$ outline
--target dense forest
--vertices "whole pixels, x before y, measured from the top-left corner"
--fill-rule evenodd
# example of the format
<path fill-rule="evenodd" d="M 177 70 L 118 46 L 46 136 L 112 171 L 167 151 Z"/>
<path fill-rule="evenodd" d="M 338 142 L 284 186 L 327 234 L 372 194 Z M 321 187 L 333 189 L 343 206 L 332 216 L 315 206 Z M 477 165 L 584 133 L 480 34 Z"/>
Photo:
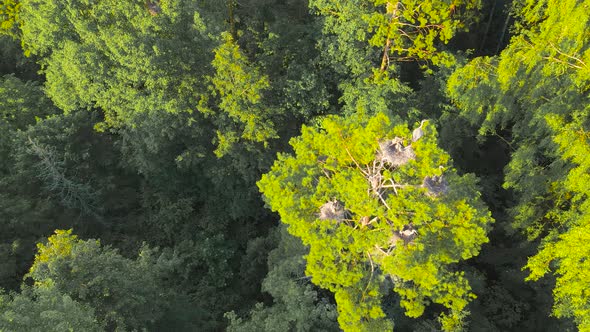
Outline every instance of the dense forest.
<path fill-rule="evenodd" d="M 0 331 L 231 331 L 590 331 L 590 0 L 1 0 L 0 5 Z"/>

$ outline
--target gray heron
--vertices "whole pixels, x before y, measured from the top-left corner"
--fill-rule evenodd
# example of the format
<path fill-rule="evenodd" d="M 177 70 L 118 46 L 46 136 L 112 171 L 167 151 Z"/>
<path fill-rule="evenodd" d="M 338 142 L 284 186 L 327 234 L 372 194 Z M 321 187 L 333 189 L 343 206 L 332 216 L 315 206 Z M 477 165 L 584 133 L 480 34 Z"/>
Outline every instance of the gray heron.
<path fill-rule="evenodd" d="M 424 135 L 424 131 L 422 129 L 423 124 L 429 120 L 422 120 L 419 127 L 415 129 L 414 130 L 412 134 L 412 141 L 414 142 L 418 140 Z"/>

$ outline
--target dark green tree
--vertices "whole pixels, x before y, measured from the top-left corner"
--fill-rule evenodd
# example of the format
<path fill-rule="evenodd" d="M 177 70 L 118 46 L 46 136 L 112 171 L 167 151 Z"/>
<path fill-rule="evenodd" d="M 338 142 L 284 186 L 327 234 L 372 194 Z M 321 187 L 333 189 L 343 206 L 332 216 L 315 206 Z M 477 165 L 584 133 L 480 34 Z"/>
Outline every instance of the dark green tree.
<path fill-rule="evenodd" d="M 121 330 L 146 328 L 161 318 L 166 309 L 167 290 L 158 284 L 158 270 L 148 249 L 139 252 L 139 257 L 134 260 L 123 257 L 115 249 L 101 246 L 98 240 L 80 240 L 70 231 L 58 231 L 49 238 L 47 244 L 39 244 L 35 260 L 27 276 L 34 281 L 34 287 L 41 290 L 54 288 L 59 292 L 67 295 L 77 302 L 84 303 L 93 309 L 99 323 L 109 329 Z"/>
<path fill-rule="evenodd" d="M 268 259 L 269 272 L 262 284 L 262 291 L 269 293 L 273 298 L 272 304 L 267 306 L 259 302 L 250 312 L 247 319 L 238 318 L 236 314 L 232 312 L 226 315 L 230 320 L 228 331 L 236 332 L 243 331 L 284 331 L 288 330 L 299 331 L 340 331 L 336 322 L 337 314 L 335 305 L 322 295 L 309 281 L 309 277 L 305 276 L 305 261 L 303 257 L 307 252 L 300 240 L 288 234 L 285 227 L 279 227 L 272 237 L 278 237 L 278 247 L 270 252 Z"/>
<path fill-rule="evenodd" d="M 121 3 L 116 1 L 92 3 L 79 1 L 65 3 L 57 1 L 23 1 L 20 7 L 20 16 L 23 45 L 27 53 L 39 56 L 47 79 L 45 90 L 58 107 L 67 112 L 81 108 L 98 107 L 105 112 L 104 124 L 108 127 L 118 127 L 131 124 L 133 118 L 149 112 L 190 112 L 195 110 L 198 92 L 204 87 L 202 77 L 210 68 L 212 41 L 207 36 L 197 3 L 192 1 L 168 1 L 154 3 L 158 12 L 154 15 L 143 1 Z"/>
<path fill-rule="evenodd" d="M 0 295 L 0 330 L 18 332 L 23 331 L 93 331 L 97 332 L 104 331 L 104 325 L 100 324 L 94 315 L 94 311 L 90 306 L 79 303 L 74 300 L 69 296 L 58 292 L 55 287 L 33 288 L 25 287 L 20 294 L 4 295 Z"/>

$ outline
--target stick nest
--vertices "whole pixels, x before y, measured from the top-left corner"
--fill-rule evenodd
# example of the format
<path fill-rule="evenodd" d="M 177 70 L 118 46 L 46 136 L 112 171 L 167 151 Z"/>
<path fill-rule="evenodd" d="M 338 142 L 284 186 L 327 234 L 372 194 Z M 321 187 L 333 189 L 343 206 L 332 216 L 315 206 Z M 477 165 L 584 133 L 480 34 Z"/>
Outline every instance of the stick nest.
<path fill-rule="evenodd" d="M 380 150 L 377 157 L 379 159 L 383 162 L 391 165 L 395 167 L 401 166 L 407 163 L 411 160 L 414 160 L 416 156 L 411 146 L 404 146 L 402 138 L 396 137 L 392 140 L 390 140 L 379 142 Z"/>
<path fill-rule="evenodd" d="M 324 204 L 320 207 L 319 220 L 331 220 L 342 221 L 348 218 L 350 213 L 345 209 L 343 204 L 339 201 L 335 199 Z"/>
<path fill-rule="evenodd" d="M 422 186 L 428 190 L 428 194 L 432 196 L 439 196 L 447 193 L 449 188 L 448 187 L 448 183 L 442 176 L 438 176 L 428 176 L 424 178 Z"/>
<path fill-rule="evenodd" d="M 398 241 L 403 240 L 404 244 L 414 243 L 413 242 L 413 240 L 417 237 L 418 233 L 411 223 L 407 225 L 406 226 L 405 224 L 401 231 L 393 231 L 392 235 L 390 239 L 389 243 L 392 247 L 396 245 Z"/>
<path fill-rule="evenodd" d="M 161 11 L 160 5 L 159 4 L 159 0 L 147 0 L 146 3 L 146 5 L 150 14 L 150 15 L 154 16 L 158 15 Z"/>

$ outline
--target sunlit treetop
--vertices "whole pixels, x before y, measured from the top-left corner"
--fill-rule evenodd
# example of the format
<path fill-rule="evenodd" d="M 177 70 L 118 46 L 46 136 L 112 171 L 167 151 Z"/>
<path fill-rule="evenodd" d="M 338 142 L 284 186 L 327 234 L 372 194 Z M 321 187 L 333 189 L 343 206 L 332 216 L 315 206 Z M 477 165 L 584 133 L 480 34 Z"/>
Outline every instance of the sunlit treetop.
<path fill-rule="evenodd" d="M 19 1 L 11 0 L 3 0 L 0 4 L 0 35 L 4 35 L 3 34 L 15 37 L 17 34 L 18 18 L 20 3 Z"/>
<path fill-rule="evenodd" d="M 260 73 L 260 69 L 251 64 L 229 32 L 225 32 L 221 34 L 222 43 L 214 51 L 215 56 L 212 62 L 215 73 L 212 77 L 208 77 L 210 95 L 202 95 L 198 109 L 211 119 L 220 130 L 217 131 L 217 146 L 216 155 L 221 156 L 228 152 L 233 145 L 241 141 L 267 144 L 269 139 L 278 138 L 274 127 L 273 118 L 280 114 L 273 114 L 274 109 L 264 106 L 262 102 L 263 92 L 269 88 L 268 77 Z"/>
<path fill-rule="evenodd" d="M 440 45 L 447 43 L 457 32 L 466 30 L 470 23 L 476 19 L 475 11 L 482 5 L 479 0 L 428 1 L 408 0 L 393 1 L 385 0 L 347 0 L 343 1 L 329 0 L 311 0 L 310 7 L 325 18 L 324 33 L 334 34 L 334 39 L 325 44 L 327 54 L 346 65 L 354 73 L 368 73 L 367 67 L 375 64 L 383 71 L 390 67 L 390 62 L 399 61 L 418 61 L 424 64 L 448 66 L 455 62 L 452 55 L 440 49 Z M 372 65 L 365 62 L 367 55 L 375 57 Z"/>
<path fill-rule="evenodd" d="M 440 303 L 450 311 L 440 317 L 444 330 L 453 330 L 460 327 L 464 308 L 473 296 L 466 280 L 453 264 L 477 255 L 482 244 L 488 241 L 486 234 L 492 219 L 480 200 L 473 176 L 456 174 L 446 153 L 437 146 L 436 130 L 429 121 L 424 121 L 412 131 L 404 123 L 393 122 L 382 113 L 370 119 L 328 117 L 317 127 L 304 127 L 301 136 L 292 140 L 294 155 L 281 154 L 269 173 L 262 177 L 259 186 L 271 208 L 279 213 L 283 222 L 289 225 L 289 232 L 299 238 L 311 249 L 307 258 L 307 273 L 315 284 L 333 291 L 337 300 L 340 326 L 346 331 L 372 331 L 392 328 L 381 308 L 380 299 L 385 293 L 383 285 L 390 285 L 400 295 L 408 316 L 419 317 L 429 303 Z"/>
<path fill-rule="evenodd" d="M 499 56 L 476 58 L 452 74 L 447 85 L 449 94 L 463 117 L 479 128 L 481 134 L 497 133 L 498 128 L 509 133 L 508 142 L 512 157 L 505 169 L 504 187 L 517 192 L 515 206 L 511 209 L 512 221 L 511 226 L 524 232 L 531 240 L 541 238 L 540 251 L 529 259 L 526 267 L 531 273 L 528 280 L 536 280 L 551 272 L 557 276 L 554 292 L 554 313 L 556 317 L 572 317 L 582 331 L 590 331 L 590 300 L 585 290 L 590 269 L 586 261 L 590 204 L 588 200 L 590 189 L 587 184 L 590 165 L 588 159 L 590 102 L 590 1 L 567 0 L 563 1 L 550 0 L 536 1 L 528 0 L 514 3 L 513 14 L 516 18 L 513 38 Z"/>

